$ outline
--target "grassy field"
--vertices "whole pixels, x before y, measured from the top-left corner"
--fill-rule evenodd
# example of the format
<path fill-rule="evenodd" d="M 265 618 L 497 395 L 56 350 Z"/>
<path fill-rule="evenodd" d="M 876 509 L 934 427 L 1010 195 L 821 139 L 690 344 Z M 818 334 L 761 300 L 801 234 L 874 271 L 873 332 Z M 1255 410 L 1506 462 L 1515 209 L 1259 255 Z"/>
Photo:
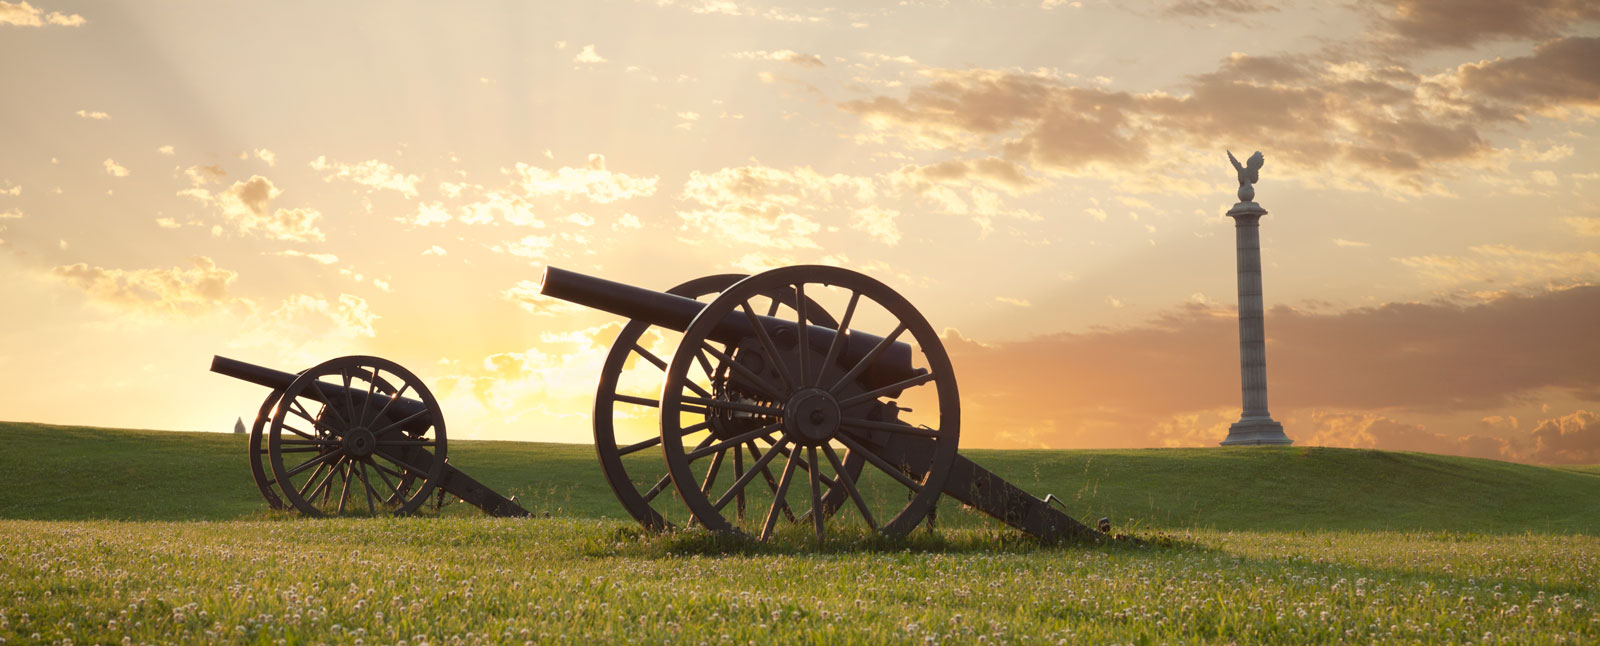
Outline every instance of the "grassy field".
<path fill-rule="evenodd" d="M 1300 448 L 965 453 L 1037 494 L 1055 492 L 1085 518 L 1106 515 L 1152 541 L 1150 545 L 1047 546 L 952 512 L 954 527 L 896 543 L 844 535 L 814 546 L 801 531 L 784 534 L 772 545 L 752 545 L 692 532 L 651 536 L 622 521 L 586 446 L 452 442 L 452 463 L 552 518 L 495 520 L 458 505 L 439 518 L 311 520 L 266 511 L 249 479 L 242 437 L 0 423 L 0 639 L 8 643 L 615 643 L 1151 643 L 1595 643 L 1600 637 L 1600 475 L 1594 468 L 1553 469 L 1416 454 Z"/>

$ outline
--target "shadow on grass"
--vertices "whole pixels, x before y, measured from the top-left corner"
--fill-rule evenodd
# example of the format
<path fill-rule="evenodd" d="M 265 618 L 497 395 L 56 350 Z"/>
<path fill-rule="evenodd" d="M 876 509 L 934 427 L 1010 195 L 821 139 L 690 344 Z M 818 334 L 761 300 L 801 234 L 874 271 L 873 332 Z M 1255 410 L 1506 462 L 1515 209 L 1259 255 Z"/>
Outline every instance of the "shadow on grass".
<path fill-rule="evenodd" d="M 1043 540 L 1010 529 L 917 531 L 903 537 L 891 537 L 862 528 L 830 529 L 825 539 L 819 542 L 808 528 L 796 526 L 780 529 L 766 542 L 758 541 L 746 534 L 713 532 L 698 528 L 659 532 L 631 526 L 618 528 L 586 541 L 582 549 L 586 555 L 594 557 L 671 558 L 687 556 L 761 556 L 879 554 L 963 554 L 978 553 L 1001 554 L 1030 554 L 1079 550 L 1147 551 L 1164 550 L 1210 551 L 1214 549 L 1191 540 L 1164 534 L 1106 536 L 1102 541 Z"/>

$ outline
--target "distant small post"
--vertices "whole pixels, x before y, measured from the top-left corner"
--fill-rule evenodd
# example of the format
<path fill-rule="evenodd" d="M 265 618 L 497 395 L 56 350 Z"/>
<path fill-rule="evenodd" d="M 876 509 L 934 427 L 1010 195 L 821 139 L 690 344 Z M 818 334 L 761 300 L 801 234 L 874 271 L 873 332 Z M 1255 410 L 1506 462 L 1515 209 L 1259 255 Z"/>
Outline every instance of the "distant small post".
<path fill-rule="evenodd" d="M 1225 215 L 1235 220 L 1237 260 L 1238 307 L 1243 410 L 1239 420 L 1230 426 L 1229 435 L 1220 445 L 1292 445 L 1280 423 L 1272 419 L 1268 410 L 1264 321 L 1264 305 L 1262 284 L 1259 221 L 1268 212 L 1254 201 L 1255 193 L 1253 186 L 1259 179 L 1259 171 L 1264 163 L 1264 156 L 1258 150 L 1242 165 L 1229 151 L 1228 157 L 1238 173 L 1239 182 L 1238 201 Z"/>

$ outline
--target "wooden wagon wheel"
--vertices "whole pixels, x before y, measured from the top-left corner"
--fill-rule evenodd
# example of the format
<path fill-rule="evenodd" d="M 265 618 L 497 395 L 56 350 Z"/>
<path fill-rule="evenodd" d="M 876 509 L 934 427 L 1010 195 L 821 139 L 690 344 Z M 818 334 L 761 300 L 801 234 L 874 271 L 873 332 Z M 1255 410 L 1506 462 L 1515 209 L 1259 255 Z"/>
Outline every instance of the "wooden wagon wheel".
<path fill-rule="evenodd" d="M 911 304 L 887 286 L 865 275 L 835 267 L 799 266 L 772 270 L 746 279 L 722 292 L 691 322 L 669 364 L 660 400 L 661 442 L 673 484 L 696 520 L 711 530 L 752 534 L 767 541 L 784 509 L 804 509 L 819 540 L 826 536 L 824 487 L 844 490 L 867 528 L 893 536 L 904 535 L 920 523 L 936 503 L 956 454 L 959 437 L 959 398 L 949 357 L 933 328 Z M 725 487 L 696 486 L 696 462 L 764 434 L 778 439 L 744 474 Z M 724 511 L 732 501 L 765 493 L 749 484 L 779 456 L 786 459 L 760 525 L 752 525 Z M 726 334 L 729 319 L 749 321 L 752 336 L 738 343 L 736 357 L 712 338 Z M 761 319 L 763 295 L 791 291 L 798 307 L 779 310 L 776 322 Z M 805 305 L 813 300 L 824 304 L 845 301 L 840 323 L 821 326 Z M 706 412 L 743 418 L 751 429 L 731 436 L 705 424 Z M 876 467 L 859 476 L 844 469 L 837 453 L 842 447 Z M 796 469 L 808 472 L 809 492 L 789 495 Z M 862 348 L 868 327 L 883 327 L 881 340 L 869 348 Z M 725 387 L 709 394 L 694 383 L 705 377 Z M 890 398 L 914 398 L 918 414 L 898 403 Z M 718 359 L 732 371 L 721 376 L 710 362 Z M 915 346 L 895 345 L 908 332 Z M 899 370 L 883 357 L 904 359 Z M 856 516 L 841 511 L 832 522 Z"/>
<path fill-rule="evenodd" d="M 249 437 L 249 458 L 253 480 L 266 501 L 273 510 L 287 509 L 276 480 L 272 475 L 267 450 L 263 441 L 265 428 L 270 421 L 273 413 L 283 393 L 280 388 L 271 391 L 263 403 L 254 420 Z"/>
<path fill-rule="evenodd" d="M 394 362 L 371 356 L 350 356 L 329 360 L 302 373 L 285 389 L 267 435 L 268 458 L 275 483 L 284 500 L 309 516 L 386 513 L 409 514 L 425 503 L 440 479 L 446 460 L 446 430 L 438 402 L 419 378 Z"/>
<path fill-rule="evenodd" d="M 251 472 L 253 480 L 270 508 L 277 510 L 289 509 L 290 505 L 284 501 L 281 490 L 273 473 L 265 440 L 265 429 L 271 422 L 277 406 L 283 395 L 284 389 L 273 389 L 264 401 L 253 422 L 248 441 Z M 399 485 L 396 493 L 387 503 L 397 498 L 403 498 L 415 482 L 416 477 L 408 472 Z M 395 392 L 395 388 L 380 377 L 377 382 L 377 393 L 391 395 Z"/>
<path fill-rule="evenodd" d="M 659 434 L 640 441 L 623 443 L 618 441 L 615 421 L 618 417 L 658 407 L 657 394 L 645 394 L 644 387 L 659 392 L 660 379 L 652 374 L 645 385 L 635 384 L 631 389 L 635 394 L 626 394 L 621 383 L 624 370 L 629 367 L 649 365 L 664 372 L 668 363 L 641 344 L 641 339 L 655 327 L 647 321 L 633 320 L 623 327 L 611 346 L 602 368 L 593 416 L 594 441 L 602 471 L 613 492 L 629 514 L 647 528 L 657 530 L 669 528 L 673 524 L 653 506 L 658 496 L 669 489 L 672 479 L 663 463 L 653 468 L 634 460 L 631 473 L 625 456 L 653 448 L 661 442 Z M 706 474 L 700 474 L 702 483 L 714 484 L 719 470 L 726 464 L 735 478 L 744 476 L 746 459 L 753 463 L 776 441 L 769 437 L 761 437 L 740 445 L 726 447 L 714 456 Z M 694 279 L 666 291 L 672 295 L 701 299 L 717 294 L 747 276 L 737 274 L 721 274 Z M 844 490 L 831 490 L 824 500 L 824 509 L 830 512 L 845 502 Z M 864 461 L 858 454 L 846 453 L 843 463 L 848 472 L 859 475 Z M 837 324 L 819 304 L 810 303 L 811 318 L 826 325 Z M 770 308 L 793 302 L 793 291 L 788 290 L 771 299 Z M 733 426 L 739 422 L 727 419 L 700 420 L 705 423 Z M 777 482 L 769 470 L 762 479 L 775 491 Z M 746 506 L 742 496 L 736 506 L 736 514 L 742 517 Z M 725 373 L 729 368 L 713 368 L 712 372 Z"/>

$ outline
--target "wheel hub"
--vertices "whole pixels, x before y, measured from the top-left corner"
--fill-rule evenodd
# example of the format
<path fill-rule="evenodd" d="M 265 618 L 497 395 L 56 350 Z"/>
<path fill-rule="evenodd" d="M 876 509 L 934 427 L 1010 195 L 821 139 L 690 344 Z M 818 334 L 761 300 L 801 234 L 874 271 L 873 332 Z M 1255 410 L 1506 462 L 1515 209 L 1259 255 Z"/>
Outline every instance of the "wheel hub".
<path fill-rule="evenodd" d="M 816 388 L 809 388 L 800 391 L 790 397 L 784 408 L 784 427 L 786 432 L 800 444 L 813 446 L 824 444 L 837 434 L 842 415 L 836 399 L 828 391 Z"/>
<path fill-rule="evenodd" d="M 343 444 L 347 453 L 355 457 L 364 457 L 371 454 L 375 450 L 376 442 L 374 435 L 368 430 L 364 428 L 357 428 L 346 432 L 343 437 Z"/>

